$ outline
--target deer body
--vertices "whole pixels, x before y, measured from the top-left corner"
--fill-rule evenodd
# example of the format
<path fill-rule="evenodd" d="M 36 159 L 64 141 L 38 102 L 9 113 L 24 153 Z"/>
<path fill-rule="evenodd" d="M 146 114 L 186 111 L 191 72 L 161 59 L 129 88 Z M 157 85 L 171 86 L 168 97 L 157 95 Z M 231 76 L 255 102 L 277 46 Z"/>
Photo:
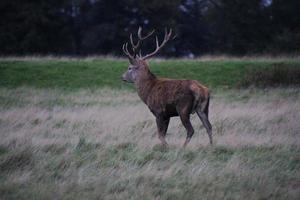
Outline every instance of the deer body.
<path fill-rule="evenodd" d="M 152 74 L 147 63 L 144 58 L 131 56 L 128 51 L 123 46 L 123 50 L 128 57 L 131 64 L 128 68 L 128 71 L 123 74 L 122 79 L 125 81 L 134 83 L 138 94 L 142 101 L 145 103 L 156 118 L 156 122 L 158 131 L 158 136 L 164 146 L 167 144 L 165 139 L 166 133 L 169 123 L 171 117 L 179 116 L 183 124 L 187 131 L 187 137 L 184 146 L 186 146 L 189 142 L 194 133 L 194 130 L 190 121 L 190 114 L 197 113 L 207 131 L 211 145 L 212 143 L 212 131 L 211 125 L 208 119 L 209 95 L 209 89 L 194 80 L 178 80 L 163 78 L 159 78 Z M 166 32 L 163 44 L 167 41 L 171 34 Z M 156 38 L 157 49 L 162 48 L 158 44 L 158 40 Z M 139 28 L 139 36 L 142 40 L 141 33 Z M 132 34 L 131 36 L 131 41 L 134 48 L 132 40 Z"/>

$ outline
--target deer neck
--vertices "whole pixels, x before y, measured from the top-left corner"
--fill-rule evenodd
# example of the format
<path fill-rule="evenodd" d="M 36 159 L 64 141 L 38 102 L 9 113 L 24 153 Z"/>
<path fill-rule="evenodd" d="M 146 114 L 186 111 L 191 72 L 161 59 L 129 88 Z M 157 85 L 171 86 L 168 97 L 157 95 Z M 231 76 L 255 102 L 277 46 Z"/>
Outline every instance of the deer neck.
<path fill-rule="evenodd" d="M 155 83 L 156 78 L 157 80 L 156 76 L 149 71 L 146 72 L 148 73 L 146 73 L 137 80 L 136 79 L 135 85 L 137 89 L 137 92 L 139 96 L 145 103 L 147 102 L 147 98 L 151 92 L 151 90 Z"/>

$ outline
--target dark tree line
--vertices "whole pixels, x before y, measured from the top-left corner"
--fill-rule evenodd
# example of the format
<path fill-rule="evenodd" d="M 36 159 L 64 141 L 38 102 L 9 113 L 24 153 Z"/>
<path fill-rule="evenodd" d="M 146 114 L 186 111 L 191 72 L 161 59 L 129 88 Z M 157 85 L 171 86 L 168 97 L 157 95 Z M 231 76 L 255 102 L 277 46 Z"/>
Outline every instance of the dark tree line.
<path fill-rule="evenodd" d="M 179 56 L 224 53 L 238 55 L 265 53 L 277 54 L 282 53 L 299 53 L 300 47 L 300 0 L 294 0 L 162 0 L 63 0 L 0 0 L 0 55 L 9 55 L 47 54 L 62 55 L 73 55 L 106 54 L 118 55 L 122 53 L 121 46 L 128 38 L 129 33 L 135 33 L 140 25 L 146 32 L 155 29 L 162 35 L 165 27 L 173 28 L 178 37 L 163 50 L 162 55 Z M 144 43 L 144 49 L 154 48 L 154 41 Z"/>

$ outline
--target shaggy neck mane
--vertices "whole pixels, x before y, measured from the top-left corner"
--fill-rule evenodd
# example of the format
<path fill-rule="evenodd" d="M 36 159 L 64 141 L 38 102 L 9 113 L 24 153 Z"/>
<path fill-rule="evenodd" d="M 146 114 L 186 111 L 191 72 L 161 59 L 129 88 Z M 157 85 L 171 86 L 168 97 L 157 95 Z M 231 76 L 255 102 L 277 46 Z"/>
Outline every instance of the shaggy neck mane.
<path fill-rule="evenodd" d="M 135 85 L 137 89 L 138 94 L 142 100 L 146 103 L 147 102 L 147 98 L 151 90 L 155 83 L 156 78 L 157 79 L 155 75 L 151 73 L 149 69 L 147 69 L 147 70 L 135 83 Z"/>

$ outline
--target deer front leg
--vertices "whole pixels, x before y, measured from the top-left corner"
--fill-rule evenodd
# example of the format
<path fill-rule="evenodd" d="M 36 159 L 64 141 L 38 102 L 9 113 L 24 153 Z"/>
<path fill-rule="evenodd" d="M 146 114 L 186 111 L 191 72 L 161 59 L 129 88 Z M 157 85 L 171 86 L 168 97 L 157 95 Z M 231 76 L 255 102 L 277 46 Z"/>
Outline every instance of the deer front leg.
<path fill-rule="evenodd" d="M 171 118 L 157 117 L 156 116 L 156 121 L 158 132 L 158 136 L 162 144 L 163 145 L 167 145 L 167 143 L 165 139 L 166 134 L 168 127 L 170 119 Z"/>

